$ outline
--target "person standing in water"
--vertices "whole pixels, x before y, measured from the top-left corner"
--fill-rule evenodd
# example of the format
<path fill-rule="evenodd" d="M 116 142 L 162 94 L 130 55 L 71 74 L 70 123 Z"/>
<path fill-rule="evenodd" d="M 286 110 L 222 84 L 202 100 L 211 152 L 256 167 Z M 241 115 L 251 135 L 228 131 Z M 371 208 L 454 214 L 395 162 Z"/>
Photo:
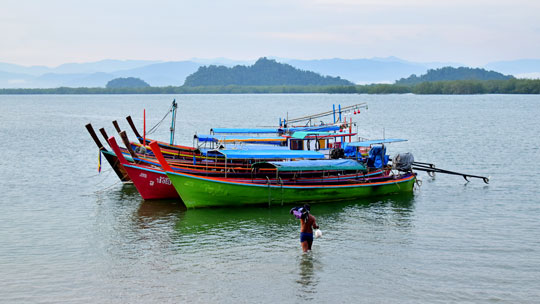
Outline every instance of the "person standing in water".
<path fill-rule="evenodd" d="M 301 226 L 300 235 L 300 240 L 303 251 L 306 252 L 311 250 L 313 241 L 313 229 L 319 229 L 319 227 L 316 223 L 316 218 L 310 214 L 310 206 L 307 204 L 302 207 L 296 207 L 291 209 L 290 213 L 295 215 L 296 217 L 300 219 Z"/>

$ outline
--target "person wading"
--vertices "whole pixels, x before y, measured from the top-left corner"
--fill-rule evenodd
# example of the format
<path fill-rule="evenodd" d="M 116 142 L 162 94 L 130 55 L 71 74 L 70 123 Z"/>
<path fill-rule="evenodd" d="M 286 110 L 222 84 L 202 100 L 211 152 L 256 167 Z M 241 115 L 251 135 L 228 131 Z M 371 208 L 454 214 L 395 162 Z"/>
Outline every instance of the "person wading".
<path fill-rule="evenodd" d="M 303 251 L 306 252 L 311 250 L 313 241 L 313 229 L 319 229 L 319 227 L 316 223 L 316 218 L 310 214 L 310 206 L 307 204 L 302 207 L 296 207 L 291 209 L 290 213 L 294 215 L 295 217 L 300 219 L 301 226 L 300 235 L 300 240 Z"/>

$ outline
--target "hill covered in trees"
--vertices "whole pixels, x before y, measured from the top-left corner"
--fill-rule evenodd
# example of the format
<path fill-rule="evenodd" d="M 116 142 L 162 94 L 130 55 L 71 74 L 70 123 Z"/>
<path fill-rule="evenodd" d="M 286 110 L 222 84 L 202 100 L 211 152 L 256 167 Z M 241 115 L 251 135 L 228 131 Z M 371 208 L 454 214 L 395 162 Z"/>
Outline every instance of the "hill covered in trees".
<path fill-rule="evenodd" d="M 184 87 L 213 86 L 226 86 L 230 85 L 249 86 L 342 86 L 355 85 L 351 82 L 339 77 L 322 76 L 314 72 L 297 69 L 290 65 L 281 63 L 265 58 L 261 58 L 251 66 L 246 66 L 238 65 L 230 68 L 223 66 L 217 66 L 213 65 L 200 67 L 196 72 L 187 77 L 184 83 Z"/>
<path fill-rule="evenodd" d="M 427 71 L 427 73 L 420 76 L 419 77 L 414 74 L 408 77 L 396 81 L 396 85 L 414 85 L 425 82 L 451 81 L 472 80 L 504 80 L 513 79 L 514 77 L 510 75 L 506 75 L 493 71 L 488 71 L 484 69 L 478 68 L 458 67 L 460 68 L 448 67 L 444 67 L 439 69 L 431 69 Z"/>
<path fill-rule="evenodd" d="M 126 77 L 128 78 L 117 78 L 110 81 L 106 84 L 106 88 L 114 89 L 119 88 L 141 88 L 150 87 L 150 85 L 144 81 L 138 78 L 130 77 Z"/>

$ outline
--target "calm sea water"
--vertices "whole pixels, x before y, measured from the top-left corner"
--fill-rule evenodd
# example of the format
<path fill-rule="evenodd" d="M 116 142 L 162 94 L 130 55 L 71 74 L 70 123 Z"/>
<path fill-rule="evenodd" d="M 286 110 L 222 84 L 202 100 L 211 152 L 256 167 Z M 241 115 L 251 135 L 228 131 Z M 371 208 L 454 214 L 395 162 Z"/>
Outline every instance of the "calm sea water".
<path fill-rule="evenodd" d="M 0 302 L 11 303 L 183 303 L 298 303 L 310 300 L 320 303 L 434 303 L 461 302 L 484 303 L 538 303 L 540 298 L 540 202 L 538 184 L 540 177 L 540 96 L 485 95 L 481 96 L 347 95 L 229 95 L 61 96 L 4 96 L 0 97 L 0 135 L 4 142 L 0 168 Z M 477 179 L 467 183 L 462 177 L 438 175 L 433 180 L 422 172 L 423 185 L 413 195 L 314 205 L 312 209 L 325 235 L 315 241 L 313 253 L 302 254 L 299 242 L 299 224 L 287 213 L 291 206 L 190 210 L 173 201 L 143 201 L 133 186 L 121 184 L 105 162 L 101 174 L 97 172 L 98 150 L 83 126 L 89 122 L 114 134 L 111 121 L 118 118 L 121 128 L 128 129 L 124 117 L 131 114 L 142 130 L 142 111 L 146 108 L 149 127 L 159 122 L 174 97 L 179 103 L 177 143 L 192 145 L 193 133 L 205 134 L 212 127 L 246 127 L 275 125 L 280 117 L 293 117 L 330 110 L 333 104 L 349 105 L 367 101 L 370 109 L 360 114 L 359 134 L 369 138 L 408 138 L 408 142 L 388 146 L 389 154 L 412 151 L 416 160 L 432 162 L 442 168 L 492 177 L 489 186 Z M 151 137 L 168 141 L 168 121 Z"/>

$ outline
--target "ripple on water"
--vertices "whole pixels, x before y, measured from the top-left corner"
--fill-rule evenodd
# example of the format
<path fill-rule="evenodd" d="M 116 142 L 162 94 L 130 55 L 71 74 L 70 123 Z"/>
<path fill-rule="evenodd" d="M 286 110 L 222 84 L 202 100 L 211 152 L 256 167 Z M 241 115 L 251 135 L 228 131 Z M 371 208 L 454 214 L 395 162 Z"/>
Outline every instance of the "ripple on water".
<path fill-rule="evenodd" d="M 119 118 L 132 115 L 137 125 L 142 125 L 141 109 L 147 108 L 148 126 L 158 122 L 174 97 L 161 95 L 121 96 L 1 96 L 0 134 L 20 149 L 4 149 L 2 161 L 0 216 L 0 298 L 9 303 L 21 302 L 234 303 L 294 303 L 308 301 L 327 303 L 361 303 L 416 302 L 533 303 L 540 295 L 537 287 L 540 274 L 540 245 L 537 238 L 540 227 L 540 210 L 537 182 L 540 165 L 537 161 L 540 141 L 538 96 L 501 96 L 329 95 L 182 95 L 178 118 L 178 143 L 191 144 L 194 132 L 205 133 L 217 125 L 231 127 L 249 127 L 254 125 L 244 118 L 259 112 L 257 126 L 272 125 L 287 113 L 300 115 L 326 111 L 331 104 L 350 104 L 368 100 L 370 109 L 360 115 L 359 133 L 371 138 L 408 138 L 408 142 L 387 146 L 390 154 L 411 151 L 417 160 L 431 162 L 444 169 L 492 176 L 489 186 L 476 179 L 467 184 L 463 177 L 439 175 L 432 179 L 422 172 L 423 186 L 414 195 L 315 205 L 311 207 L 325 235 L 315 240 L 313 253 L 302 254 L 299 242 L 299 223 L 288 213 L 291 206 L 190 210 L 173 201 L 142 201 L 133 185 L 121 185 L 106 163 L 101 174 L 97 174 L 98 151 L 83 126 L 90 121 L 95 127 L 110 126 L 111 119 L 118 119 L 122 129 L 128 125 Z M 160 140 L 168 140 L 168 129 L 154 136 Z"/>

